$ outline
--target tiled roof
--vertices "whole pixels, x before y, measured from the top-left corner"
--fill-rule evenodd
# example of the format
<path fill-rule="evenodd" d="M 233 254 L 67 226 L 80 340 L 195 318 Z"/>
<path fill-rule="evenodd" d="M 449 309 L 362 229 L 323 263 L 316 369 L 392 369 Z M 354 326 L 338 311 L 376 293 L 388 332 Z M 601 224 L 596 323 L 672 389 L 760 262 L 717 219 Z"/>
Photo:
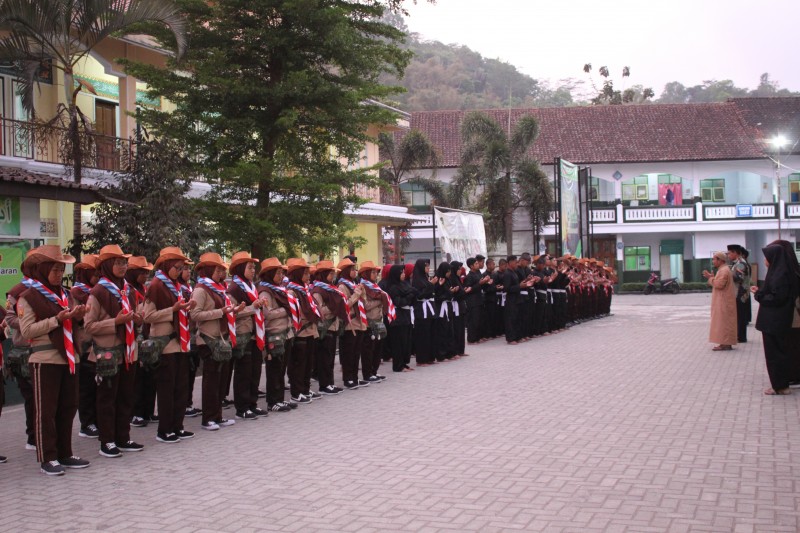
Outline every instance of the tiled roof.
<path fill-rule="evenodd" d="M 757 126 L 756 116 L 771 121 L 781 117 L 791 122 L 800 110 L 800 98 L 772 98 L 753 103 L 739 99 L 722 103 L 700 104 L 638 105 L 492 110 L 484 111 L 504 127 L 510 121 L 512 127 L 521 116 L 531 114 L 539 121 L 540 135 L 532 148 L 532 155 L 544 164 L 551 164 L 556 156 L 580 164 L 622 162 L 687 161 L 758 159 L 764 158 L 764 133 Z M 466 111 L 412 112 L 411 128 L 423 131 L 441 151 L 441 167 L 458 167 L 461 147 L 460 124 Z"/>
<path fill-rule="evenodd" d="M 764 143 L 775 136 L 782 135 L 790 140 L 789 146 L 784 148 L 784 152 L 800 153 L 800 101 L 800 97 L 769 97 L 767 98 L 737 98 L 730 100 L 739 110 L 741 116 L 746 123 L 752 127 L 756 128 L 762 133 Z M 771 147 L 767 146 L 767 151 L 773 151 Z"/>
<path fill-rule="evenodd" d="M 78 184 L 54 175 L 32 171 L 15 167 L 0 167 L 0 182 L 3 192 L 9 195 L 65 201 L 86 204 L 103 201 L 111 201 L 117 203 L 127 203 L 105 196 L 103 187 L 86 183 Z"/>

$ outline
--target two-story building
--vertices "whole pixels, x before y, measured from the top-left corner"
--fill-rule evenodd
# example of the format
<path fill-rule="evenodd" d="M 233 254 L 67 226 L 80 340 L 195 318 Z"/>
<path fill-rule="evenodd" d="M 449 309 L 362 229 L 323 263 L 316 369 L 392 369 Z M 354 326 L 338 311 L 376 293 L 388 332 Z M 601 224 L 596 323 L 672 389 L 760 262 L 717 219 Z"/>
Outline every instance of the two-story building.
<path fill-rule="evenodd" d="M 714 251 L 725 250 L 728 243 L 740 243 L 752 251 L 751 262 L 762 263 L 759 249 L 779 236 L 795 243 L 800 214 L 800 98 L 746 98 L 711 104 L 606 106 L 499 110 L 484 111 L 500 123 L 512 127 L 521 116 L 532 115 L 539 121 L 541 133 L 530 152 L 553 177 L 555 158 L 560 157 L 578 165 L 591 167 L 593 254 L 616 266 L 624 281 L 641 281 L 653 270 L 688 281 L 697 281 Z M 440 151 L 441 164 L 436 177 L 448 183 L 458 170 L 461 144 L 460 124 L 465 111 L 413 112 L 410 126 L 427 134 Z M 555 250 L 554 226 L 547 224 L 539 242 L 534 243 L 534 230 L 522 209 L 515 214 L 513 252 Z M 420 223 L 412 236 L 412 246 L 406 256 L 431 255 L 431 229 Z M 424 192 L 406 185 L 410 206 L 429 211 L 430 200 Z M 505 246 L 500 247 L 495 255 L 504 255 Z M 771 141 L 784 140 L 780 147 Z"/>

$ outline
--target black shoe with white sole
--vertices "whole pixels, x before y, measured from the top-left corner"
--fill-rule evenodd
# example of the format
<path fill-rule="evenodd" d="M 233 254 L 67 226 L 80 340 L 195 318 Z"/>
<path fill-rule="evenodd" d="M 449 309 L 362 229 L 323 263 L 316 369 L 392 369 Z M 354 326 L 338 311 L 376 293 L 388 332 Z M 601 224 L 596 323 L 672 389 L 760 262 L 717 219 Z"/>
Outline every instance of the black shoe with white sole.
<path fill-rule="evenodd" d="M 344 384 L 345 388 L 349 390 L 355 390 L 359 388 L 359 385 L 357 381 L 345 381 Z"/>
<path fill-rule="evenodd" d="M 358 385 L 361 387 L 370 385 L 370 382 L 367 380 L 358 380 Z"/>
<path fill-rule="evenodd" d="M 8 462 L 7 461 L 7 457 L 3 456 L 0 456 L 0 464 Z"/>
<path fill-rule="evenodd" d="M 300 394 L 296 397 L 292 397 L 291 400 L 296 404 L 307 404 L 311 403 L 312 399 L 302 394 Z"/>
<path fill-rule="evenodd" d="M 117 443 L 117 447 L 120 451 L 125 452 L 136 452 L 144 450 L 144 446 L 133 441 L 128 441 L 124 443 Z"/>
<path fill-rule="evenodd" d="M 104 443 L 100 445 L 99 455 L 110 458 L 117 458 L 122 456 L 121 450 L 117 447 L 115 443 Z"/>
<path fill-rule="evenodd" d="M 382 380 L 375 375 L 368 377 L 366 381 L 372 384 L 373 383 L 380 383 L 381 381 Z"/>
<path fill-rule="evenodd" d="M 50 461 L 41 463 L 41 472 L 47 475 L 56 476 L 64 475 L 65 471 L 64 467 L 57 461 Z"/>
<path fill-rule="evenodd" d="M 289 406 L 289 405 L 283 402 L 280 402 L 268 407 L 268 410 L 274 412 L 288 412 L 292 410 Z"/>
<path fill-rule="evenodd" d="M 268 416 L 268 411 L 265 410 L 258 407 L 255 407 L 250 410 L 258 417 L 264 417 Z"/>
<path fill-rule="evenodd" d="M 324 395 L 336 395 L 341 393 L 342 389 L 339 388 L 332 385 L 328 386 L 320 389 L 319 392 L 320 393 Z"/>
<path fill-rule="evenodd" d="M 89 424 L 80 428 L 79 432 L 79 436 L 85 438 L 99 438 L 99 430 L 95 424 Z"/>
<path fill-rule="evenodd" d="M 237 411 L 235 415 L 236 419 L 247 420 L 253 420 L 257 419 L 257 415 L 250 410 L 246 410 L 248 411 Z"/>
<path fill-rule="evenodd" d="M 309 393 L 305 395 L 307 396 L 313 400 L 320 399 L 322 398 L 322 394 L 313 391 L 309 391 Z"/>
<path fill-rule="evenodd" d="M 82 459 L 74 455 L 69 457 L 59 459 L 60 465 L 65 468 L 80 469 L 89 467 L 91 463 L 87 460 Z"/>
<path fill-rule="evenodd" d="M 194 432 L 183 430 L 179 430 L 176 434 L 180 440 L 187 440 L 192 438 L 195 436 Z"/>
<path fill-rule="evenodd" d="M 179 438 L 176 433 L 166 433 L 158 432 L 156 438 L 157 441 L 164 443 L 174 443 L 179 442 Z"/>

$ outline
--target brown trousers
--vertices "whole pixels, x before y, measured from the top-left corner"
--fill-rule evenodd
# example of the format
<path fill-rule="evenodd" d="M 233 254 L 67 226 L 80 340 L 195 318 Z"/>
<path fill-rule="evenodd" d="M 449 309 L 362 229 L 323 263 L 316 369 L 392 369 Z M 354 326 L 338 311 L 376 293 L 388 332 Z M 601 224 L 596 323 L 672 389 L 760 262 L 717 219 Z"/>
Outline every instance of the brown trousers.
<path fill-rule="evenodd" d="M 171 433 L 176 433 L 182 430 L 186 407 L 188 400 L 188 383 L 186 377 L 189 371 L 189 354 L 177 352 L 168 354 L 162 354 L 157 371 L 156 380 L 158 413 L 159 417 L 158 432 L 166 434 Z"/>
<path fill-rule="evenodd" d="M 237 412 L 240 412 L 257 407 L 258 393 L 258 387 L 260 382 L 263 357 L 262 351 L 257 346 L 255 340 L 251 340 L 245 348 L 243 356 L 239 359 L 233 361 L 235 369 L 233 378 L 234 398 L 234 405 Z"/>
<path fill-rule="evenodd" d="M 353 381 L 358 381 L 358 369 L 361 356 L 363 340 L 365 335 L 363 331 L 345 331 L 339 339 L 339 356 L 342 372 L 342 378 L 344 382 Z"/>
<path fill-rule="evenodd" d="M 30 363 L 31 379 L 33 388 L 36 418 L 35 423 L 35 430 L 38 462 L 42 463 L 70 457 L 72 456 L 72 425 L 77 411 L 78 401 L 78 376 L 70 373 L 68 364 Z"/>
<path fill-rule="evenodd" d="M 222 399 L 227 392 L 228 384 L 226 380 L 229 371 L 230 361 L 223 363 L 218 362 L 211 359 L 211 348 L 207 345 L 201 345 L 196 348 L 203 363 L 202 382 L 202 422 L 207 423 L 213 421 L 217 421 L 222 419 Z"/>
<path fill-rule="evenodd" d="M 97 400 L 96 407 L 100 444 L 116 443 L 123 444 L 130 441 L 130 422 L 132 415 L 135 398 L 135 385 L 138 362 L 134 362 L 126 369 L 125 363 L 120 364 L 117 375 L 110 378 L 104 378 L 97 386 L 96 396 Z"/>

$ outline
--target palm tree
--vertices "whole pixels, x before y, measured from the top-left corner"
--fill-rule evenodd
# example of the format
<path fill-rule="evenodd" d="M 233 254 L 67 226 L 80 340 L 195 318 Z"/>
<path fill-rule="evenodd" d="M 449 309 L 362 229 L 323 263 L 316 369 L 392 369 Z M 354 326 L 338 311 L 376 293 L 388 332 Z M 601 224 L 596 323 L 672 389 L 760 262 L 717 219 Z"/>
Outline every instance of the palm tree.
<path fill-rule="evenodd" d="M 397 144 L 393 135 L 386 133 L 380 133 L 378 143 L 382 158 L 386 162 L 380 170 L 379 176 L 384 183 L 391 188 L 393 205 L 402 205 L 402 197 L 400 188 L 403 183 L 412 183 L 418 180 L 434 180 L 439 159 L 435 147 L 426 135 L 418 130 L 409 130 Z M 401 227 L 394 227 L 395 263 L 399 263 L 402 252 L 400 235 Z M 430 178 L 423 178 L 419 172 L 424 169 L 430 170 Z"/>
<path fill-rule="evenodd" d="M 528 209 L 535 232 L 540 234 L 544 224 L 548 219 L 553 200 L 553 194 L 547 175 L 528 153 L 539 133 L 538 123 L 533 116 L 527 115 L 520 118 L 513 127 L 506 130 L 486 114 L 479 112 L 471 112 L 465 115 L 461 125 L 462 145 L 461 165 L 453 185 L 462 192 L 482 187 L 475 206 L 486 214 L 487 241 L 496 243 L 505 241 L 508 255 L 512 254 L 512 244 L 514 212 L 520 208 Z"/>
<path fill-rule="evenodd" d="M 81 183 L 85 143 L 81 142 L 81 127 L 87 125 L 88 121 L 76 104 L 78 94 L 83 86 L 92 91 L 91 86 L 82 81 L 76 86 L 74 72 L 75 66 L 106 38 L 132 33 L 143 23 L 158 23 L 167 26 L 175 37 L 178 59 L 186 49 L 185 23 L 175 4 L 168 0 L 0 0 L 0 28 L 9 33 L 0 40 L 0 58 L 17 62 L 21 72 L 20 90 L 23 108 L 34 117 L 34 91 L 37 85 L 36 72 L 43 61 L 50 60 L 54 68 L 64 73 L 64 97 L 68 107 L 60 106 L 57 114 L 66 114 L 69 154 L 75 183 Z M 73 255 L 81 252 L 81 228 L 80 205 L 74 204 L 74 232 L 72 245 Z"/>

